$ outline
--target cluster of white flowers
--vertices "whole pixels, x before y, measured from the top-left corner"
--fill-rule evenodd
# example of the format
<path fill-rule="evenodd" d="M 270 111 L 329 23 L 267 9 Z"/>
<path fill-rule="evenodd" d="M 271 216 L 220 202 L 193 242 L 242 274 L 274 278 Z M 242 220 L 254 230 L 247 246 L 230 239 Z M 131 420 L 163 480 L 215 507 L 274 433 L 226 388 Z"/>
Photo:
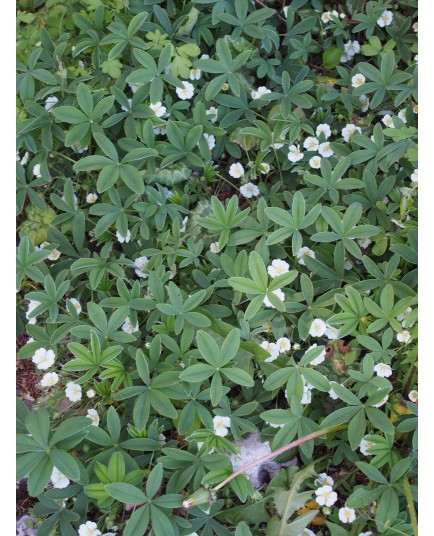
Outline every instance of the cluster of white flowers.
<path fill-rule="evenodd" d="M 229 429 L 231 425 L 231 421 L 229 417 L 219 416 L 215 416 L 213 419 L 213 423 L 214 431 L 215 435 L 222 437 L 226 436 L 228 433 Z"/>
<path fill-rule="evenodd" d="M 262 98 L 265 94 L 271 93 L 271 90 L 265 87 L 266 86 L 262 86 L 257 89 L 258 90 L 254 90 L 251 92 L 251 96 L 254 100 Z"/>
<path fill-rule="evenodd" d="M 194 85 L 187 81 L 182 81 L 182 83 L 184 87 L 182 88 L 176 87 L 176 92 L 178 96 L 181 100 L 187 100 L 192 98 L 194 94 Z"/>
<path fill-rule="evenodd" d="M 284 354 L 288 352 L 291 348 L 291 341 L 285 337 L 280 337 L 277 341 L 273 343 L 274 342 L 263 341 L 260 346 L 270 354 L 270 356 L 264 360 L 268 363 L 273 361 L 278 358 L 280 354 Z"/>
<path fill-rule="evenodd" d="M 388 10 L 385 10 L 377 21 L 377 25 L 382 28 L 391 24 L 393 19 L 393 12 Z"/>

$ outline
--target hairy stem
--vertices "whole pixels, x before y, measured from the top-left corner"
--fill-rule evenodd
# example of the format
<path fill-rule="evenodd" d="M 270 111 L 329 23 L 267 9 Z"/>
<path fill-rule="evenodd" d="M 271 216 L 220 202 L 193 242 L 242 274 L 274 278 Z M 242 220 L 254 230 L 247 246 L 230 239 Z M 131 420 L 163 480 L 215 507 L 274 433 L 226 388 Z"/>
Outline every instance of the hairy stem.
<path fill-rule="evenodd" d="M 407 500 L 407 504 L 409 512 L 411 524 L 414 532 L 414 536 L 418 536 L 418 525 L 416 512 L 413 500 L 411 493 L 410 485 L 406 474 L 402 479 L 404 492 Z"/>

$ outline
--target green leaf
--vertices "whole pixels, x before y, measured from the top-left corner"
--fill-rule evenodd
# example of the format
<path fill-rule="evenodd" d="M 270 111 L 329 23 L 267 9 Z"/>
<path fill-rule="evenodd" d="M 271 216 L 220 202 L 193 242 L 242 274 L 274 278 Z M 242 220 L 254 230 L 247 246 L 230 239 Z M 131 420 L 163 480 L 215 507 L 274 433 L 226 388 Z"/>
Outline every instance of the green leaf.
<path fill-rule="evenodd" d="M 136 505 L 144 503 L 147 499 L 144 493 L 136 487 L 130 484 L 122 482 L 115 483 L 106 484 L 105 489 L 108 494 L 115 499 L 123 503 Z"/>

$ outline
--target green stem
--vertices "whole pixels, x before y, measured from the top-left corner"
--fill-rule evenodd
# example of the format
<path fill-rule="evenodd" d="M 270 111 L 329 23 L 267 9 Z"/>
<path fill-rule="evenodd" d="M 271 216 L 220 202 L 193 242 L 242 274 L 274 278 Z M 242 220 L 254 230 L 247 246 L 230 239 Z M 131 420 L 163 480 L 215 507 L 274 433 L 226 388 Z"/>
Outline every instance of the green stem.
<path fill-rule="evenodd" d="M 284 446 L 279 449 L 248 464 L 239 469 L 218 485 L 211 490 L 216 493 L 219 490 L 232 480 L 241 474 L 257 465 L 271 460 L 287 451 L 299 446 L 304 443 L 330 433 L 346 429 L 347 425 L 345 424 L 326 428 L 302 437 Z"/>
<path fill-rule="evenodd" d="M 409 511 L 410 519 L 414 534 L 414 536 L 418 536 L 418 527 L 416 511 L 411 493 L 410 485 L 406 474 L 402 479 L 404 492 L 406 497 Z"/>

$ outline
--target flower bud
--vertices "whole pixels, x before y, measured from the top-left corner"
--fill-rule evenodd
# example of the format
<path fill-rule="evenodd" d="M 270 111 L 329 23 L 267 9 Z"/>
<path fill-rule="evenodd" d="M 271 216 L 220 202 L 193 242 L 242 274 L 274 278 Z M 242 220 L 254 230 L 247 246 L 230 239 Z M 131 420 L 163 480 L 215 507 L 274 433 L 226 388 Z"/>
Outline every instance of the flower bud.
<path fill-rule="evenodd" d="M 187 499 L 183 501 L 183 507 L 187 509 L 195 506 L 203 504 L 210 503 L 211 499 L 210 491 L 203 488 L 201 488 L 196 491 Z"/>

